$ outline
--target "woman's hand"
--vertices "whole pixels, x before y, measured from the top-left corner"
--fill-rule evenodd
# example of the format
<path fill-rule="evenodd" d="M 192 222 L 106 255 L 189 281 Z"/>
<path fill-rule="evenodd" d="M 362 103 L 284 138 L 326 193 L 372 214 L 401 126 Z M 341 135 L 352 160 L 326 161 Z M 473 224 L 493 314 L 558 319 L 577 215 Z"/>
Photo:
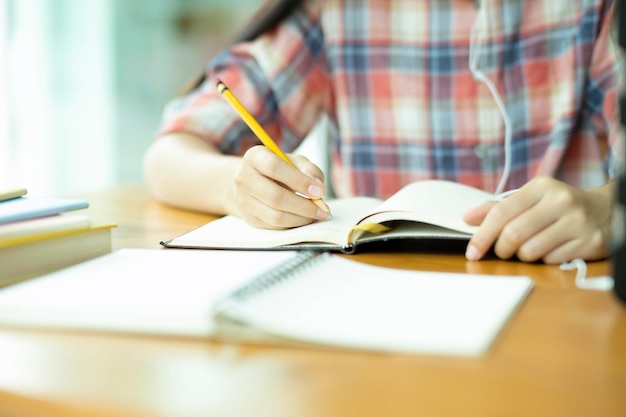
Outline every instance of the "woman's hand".
<path fill-rule="evenodd" d="M 588 260 L 597 260 L 608 256 L 610 249 L 611 215 L 614 199 L 614 192 L 612 184 L 589 190 L 581 190 L 549 177 L 540 177 L 531 181 L 515 193 L 499 202 L 489 202 L 466 212 L 463 218 L 468 224 L 480 226 L 468 244 L 466 256 L 470 260 L 479 260 L 493 247 L 498 258 L 507 259 L 515 255 L 522 261 L 532 262 L 540 260 L 550 264 L 557 264 L 577 258 Z"/>
<path fill-rule="evenodd" d="M 306 158 L 298 155 L 289 155 L 289 158 L 297 168 L 291 166 L 265 147 L 260 145 L 253 147 L 247 151 L 234 178 L 236 210 L 236 214 L 245 220 L 251 225 L 259 228 L 274 229 L 280 229 L 300 226 L 327 218 L 328 214 L 316 206 L 309 198 L 322 198 L 326 192 L 323 172 Z M 306 197 L 299 196 L 296 192 Z"/>

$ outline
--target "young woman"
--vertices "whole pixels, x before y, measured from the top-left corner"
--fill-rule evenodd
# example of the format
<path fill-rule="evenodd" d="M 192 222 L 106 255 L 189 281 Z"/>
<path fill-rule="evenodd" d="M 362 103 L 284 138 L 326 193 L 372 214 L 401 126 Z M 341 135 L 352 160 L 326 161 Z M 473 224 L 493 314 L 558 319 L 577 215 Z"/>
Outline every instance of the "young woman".
<path fill-rule="evenodd" d="M 464 221 L 480 226 L 465 252 L 468 259 L 479 260 L 493 247 L 498 257 L 558 263 L 580 257 L 591 261 L 608 255 L 614 190 L 611 182 L 622 155 L 622 139 L 616 114 L 618 61 L 611 37 L 612 0 L 481 0 L 305 0 L 275 2 L 238 41 L 213 59 L 196 88 L 168 104 L 160 133 L 145 156 L 145 175 L 155 197 L 166 203 L 216 214 L 236 214 L 258 228 L 289 228 L 324 219 L 328 214 L 294 192 L 318 199 L 326 194 L 323 171 L 305 158 L 291 154 L 296 170 L 262 146 L 215 89 L 215 80 L 220 77 L 287 153 L 295 149 L 323 115 L 330 121 L 330 182 L 337 196 L 372 195 L 385 198 L 410 182 L 434 177 L 452 180 L 494 192 L 520 189 L 502 201 L 490 203 L 466 212 Z"/>

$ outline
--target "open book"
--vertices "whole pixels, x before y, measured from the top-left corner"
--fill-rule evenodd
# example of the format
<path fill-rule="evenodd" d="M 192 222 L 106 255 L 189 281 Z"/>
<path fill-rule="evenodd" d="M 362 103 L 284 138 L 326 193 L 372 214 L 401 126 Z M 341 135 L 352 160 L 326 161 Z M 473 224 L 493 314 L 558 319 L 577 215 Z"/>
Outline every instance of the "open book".
<path fill-rule="evenodd" d="M 0 292 L 0 326 L 183 336 L 229 341 L 305 347 L 354 349 L 383 352 L 419 353 L 473 357 L 484 355 L 533 287 L 532 279 L 524 276 L 501 276 L 404 270 L 374 266 L 329 253 L 274 251 L 187 251 L 144 249 L 121 249 L 112 253 L 44 276 L 7 287 Z"/>
<path fill-rule="evenodd" d="M 467 225 L 462 219 L 462 214 L 466 210 L 499 197 L 490 193 L 464 185 L 442 180 L 425 180 L 407 185 L 385 201 L 370 197 L 353 197 L 327 201 L 334 216 L 330 219 L 291 229 L 281 230 L 258 229 L 249 225 L 243 220 L 234 216 L 226 216 L 161 244 L 166 247 L 179 248 L 214 249 L 310 249 L 341 251 L 345 253 L 354 253 L 360 244 L 399 239 L 442 239 L 468 241 L 477 228 Z"/>

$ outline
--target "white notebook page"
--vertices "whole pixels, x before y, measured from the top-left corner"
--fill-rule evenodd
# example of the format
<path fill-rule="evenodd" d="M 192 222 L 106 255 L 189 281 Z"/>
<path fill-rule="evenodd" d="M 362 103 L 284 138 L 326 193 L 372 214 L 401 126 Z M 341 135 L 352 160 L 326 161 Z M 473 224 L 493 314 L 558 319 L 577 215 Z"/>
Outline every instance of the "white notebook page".
<path fill-rule="evenodd" d="M 198 336 L 211 336 L 215 330 L 211 312 L 214 302 L 256 276 L 294 256 L 294 252 L 257 252 L 205 251 L 162 249 L 121 249 L 114 252 L 51 274 L 4 288 L 0 292 L 0 324 L 55 328 L 120 331 L 125 332 Z"/>
<path fill-rule="evenodd" d="M 508 319 L 533 286 L 531 278 L 516 276 L 496 276 L 444 273 L 402 270 L 372 266 L 326 253 L 315 266 L 304 269 L 291 279 L 283 280 L 271 289 L 229 305 L 226 315 L 277 335 L 322 344 L 364 349 L 469 356 L 476 356 L 485 353 Z"/>

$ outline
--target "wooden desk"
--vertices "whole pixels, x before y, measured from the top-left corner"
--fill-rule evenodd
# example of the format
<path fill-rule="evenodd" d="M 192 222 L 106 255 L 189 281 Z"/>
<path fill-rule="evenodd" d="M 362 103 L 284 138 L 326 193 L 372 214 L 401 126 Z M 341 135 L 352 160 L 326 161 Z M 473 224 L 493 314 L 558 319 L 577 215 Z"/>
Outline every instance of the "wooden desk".
<path fill-rule="evenodd" d="M 574 271 L 563 272 L 557 267 L 491 260 L 469 264 L 459 255 L 363 254 L 356 259 L 375 264 L 417 269 L 529 275 L 536 281 L 536 287 L 486 358 L 477 360 L 420 356 L 385 355 L 230 345 L 189 340 L 112 335 L 0 330 L 0 417 L 149 416 L 193 417 L 198 416 L 297 417 L 312 416 L 499 416 L 626 416 L 626 311 L 610 293 L 577 290 L 573 284 Z M 159 248 L 158 241 L 173 237 L 210 220 L 210 216 L 185 212 L 163 206 L 150 199 L 142 187 L 129 187 L 87 196 L 91 203 L 90 212 L 94 218 L 119 223 L 114 232 L 114 248 L 137 247 Z M 609 264 L 602 262 L 589 265 L 589 276 L 609 273 Z"/>

